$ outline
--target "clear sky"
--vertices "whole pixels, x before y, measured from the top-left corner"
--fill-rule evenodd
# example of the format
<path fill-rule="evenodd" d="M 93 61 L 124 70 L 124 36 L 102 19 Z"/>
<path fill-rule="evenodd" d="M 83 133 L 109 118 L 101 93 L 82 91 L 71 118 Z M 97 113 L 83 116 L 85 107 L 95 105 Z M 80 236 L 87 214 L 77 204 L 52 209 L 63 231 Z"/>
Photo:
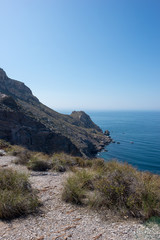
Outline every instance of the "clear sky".
<path fill-rule="evenodd" d="M 6 71 L 9 77 L 23 82 L 32 89 L 33 94 L 37 96 L 42 102 L 55 109 L 90 110 L 160 110 L 160 0 L 0 0 L 0 67 Z"/>

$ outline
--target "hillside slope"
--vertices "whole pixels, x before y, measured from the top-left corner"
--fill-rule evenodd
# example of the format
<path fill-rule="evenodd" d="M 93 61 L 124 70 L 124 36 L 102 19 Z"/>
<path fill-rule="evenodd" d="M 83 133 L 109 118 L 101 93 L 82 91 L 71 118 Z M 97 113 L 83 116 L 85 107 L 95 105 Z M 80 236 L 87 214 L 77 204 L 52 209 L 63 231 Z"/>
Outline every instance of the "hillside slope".
<path fill-rule="evenodd" d="M 61 114 L 49 108 L 43 104 L 34 96 L 29 88 L 24 83 L 9 78 L 6 74 L 3 69 L 0 69 L 0 137 L 15 144 L 19 144 L 25 146 L 31 150 L 42 151 L 49 153 L 58 152 L 63 151 L 75 155 L 81 155 L 90 157 L 94 155 L 99 151 L 107 144 L 111 141 L 110 137 L 104 135 L 102 131 L 90 118 L 86 113 L 81 111 L 79 112 L 74 111 L 71 115 L 67 115 Z"/>

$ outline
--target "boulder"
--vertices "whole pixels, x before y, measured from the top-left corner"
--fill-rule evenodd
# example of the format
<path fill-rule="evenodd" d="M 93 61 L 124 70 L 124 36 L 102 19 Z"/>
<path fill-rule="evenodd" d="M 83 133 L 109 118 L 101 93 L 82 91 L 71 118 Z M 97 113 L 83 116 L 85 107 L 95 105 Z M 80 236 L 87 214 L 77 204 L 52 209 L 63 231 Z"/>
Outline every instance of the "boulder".
<path fill-rule="evenodd" d="M 105 130 L 104 133 L 104 135 L 109 136 L 110 136 L 110 131 L 109 130 Z"/>

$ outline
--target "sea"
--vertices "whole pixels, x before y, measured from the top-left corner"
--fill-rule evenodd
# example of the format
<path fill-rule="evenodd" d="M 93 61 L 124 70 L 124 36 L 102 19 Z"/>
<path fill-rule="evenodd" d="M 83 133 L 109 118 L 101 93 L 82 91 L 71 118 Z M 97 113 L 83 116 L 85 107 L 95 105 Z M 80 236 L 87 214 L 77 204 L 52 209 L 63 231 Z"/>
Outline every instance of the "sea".
<path fill-rule="evenodd" d="M 106 162 L 112 159 L 116 159 L 119 161 L 128 163 L 142 171 L 149 171 L 153 173 L 160 174 L 160 112 L 150 111 L 110 111 L 100 112 L 87 112 L 90 116 L 93 121 L 104 131 L 109 129 L 111 138 L 115 140 L 115 143 L 108 144 L 105 148 L 103 152 L 98 153 L 98 157 L 104 158 Z M 116 143 L 119 142 L 119 144 Z"/>

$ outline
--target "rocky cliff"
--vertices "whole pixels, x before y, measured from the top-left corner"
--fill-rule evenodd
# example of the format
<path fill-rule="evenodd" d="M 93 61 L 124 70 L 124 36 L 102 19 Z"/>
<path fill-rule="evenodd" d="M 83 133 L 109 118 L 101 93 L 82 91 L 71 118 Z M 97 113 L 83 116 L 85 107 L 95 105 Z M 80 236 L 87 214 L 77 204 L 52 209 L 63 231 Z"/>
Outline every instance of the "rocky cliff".
<path fill-rule="evenodd" d="M 79 112 L 74 111 L 71 115 L 67 115 L 61 114 L 51 109 L 44 105 L 34 96 L 29 88 L 24 83 L 9 78 L 4 71 L 0 68 L 0 137 L 14 144 L 20 144 L 32 150 L 43 151 L 47 153 L 62 152 L 62 151 L 68 153 L 81 156 L 81 155 L 91 157 L 103 148 L 107 144 L 111 141 L 110 136 L 105 136 L 100 128 L 95 124 L 93 122 L 87 114 L 81 111 Z"/>

